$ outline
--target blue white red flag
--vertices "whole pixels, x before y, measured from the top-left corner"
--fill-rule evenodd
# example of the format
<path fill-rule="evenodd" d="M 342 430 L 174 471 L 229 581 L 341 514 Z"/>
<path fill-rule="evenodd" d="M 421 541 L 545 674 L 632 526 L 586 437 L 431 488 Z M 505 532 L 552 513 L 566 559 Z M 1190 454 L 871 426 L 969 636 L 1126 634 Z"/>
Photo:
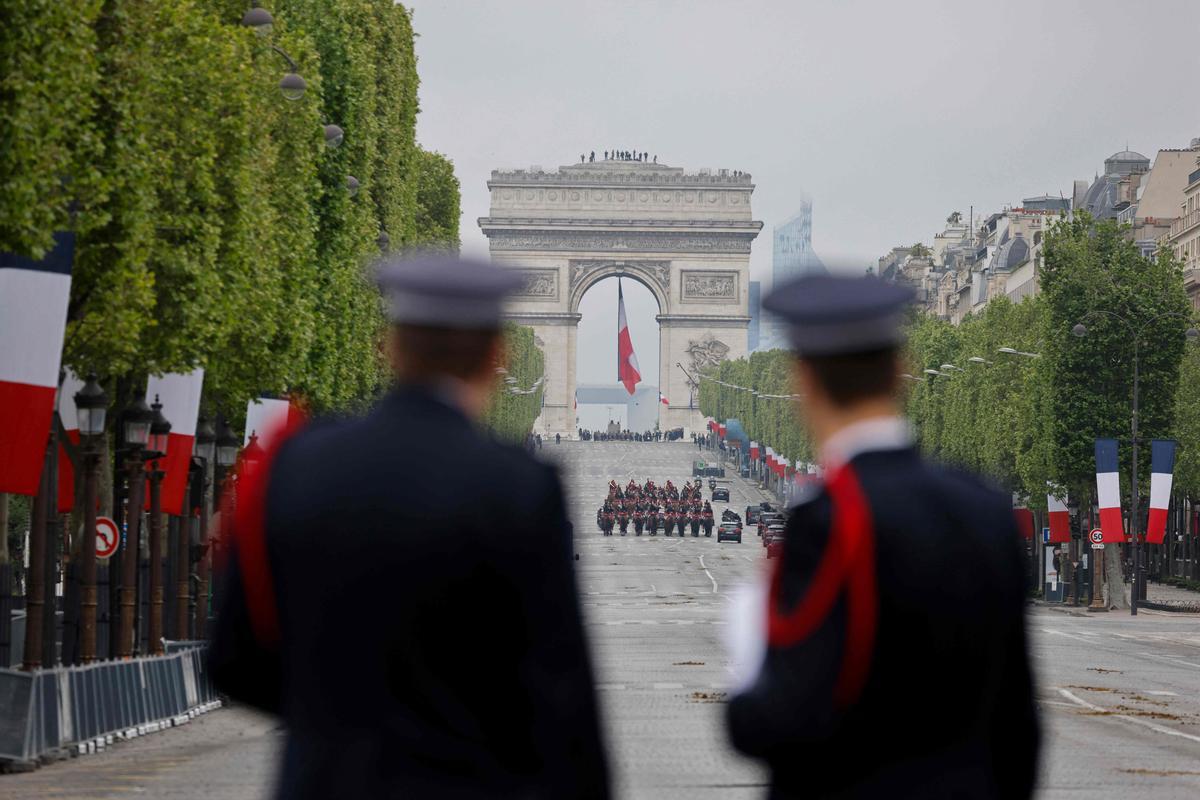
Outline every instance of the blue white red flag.
<path fill-rule="evenodd" d="M 1165 539 L 1167 516 L 1173 480 L 1173 469 L 1177 443 L 1173 440 L 1154 439 L 1151 443 L 1151 488 L 1150 505 L 1147 532 L 1147 541 L 1153 543 L 1162 543 Z"/>
<path fill-rule="evenodd" d="M 1120 489 L 1118 469 L 1118 442 L 1114 439 L 1096 439 L 1095 444 L 1097 483 L 1097 493 L 1100 516 L 1100 525 L 1105 542 L 1125 542 L 1120 495 Z"/>

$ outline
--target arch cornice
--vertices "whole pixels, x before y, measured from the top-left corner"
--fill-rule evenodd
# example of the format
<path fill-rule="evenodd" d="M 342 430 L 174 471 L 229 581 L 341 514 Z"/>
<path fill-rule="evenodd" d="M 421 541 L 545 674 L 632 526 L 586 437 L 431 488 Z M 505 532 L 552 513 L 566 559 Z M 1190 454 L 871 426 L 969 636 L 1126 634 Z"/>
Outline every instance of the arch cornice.
<path fill-rule="evenodd" d="M 637 281 L 651 291 L 658 303 L 660 314 L 669 314 L 671 309 L 670 300 L 670 284 L 671 264 L 670 260 L 570 259 L 569 264 L 569 274 L 568 313 L 578 314 L 582 298 L 590 288 L 603 279 L 611 277 L 626 277 Z"/>

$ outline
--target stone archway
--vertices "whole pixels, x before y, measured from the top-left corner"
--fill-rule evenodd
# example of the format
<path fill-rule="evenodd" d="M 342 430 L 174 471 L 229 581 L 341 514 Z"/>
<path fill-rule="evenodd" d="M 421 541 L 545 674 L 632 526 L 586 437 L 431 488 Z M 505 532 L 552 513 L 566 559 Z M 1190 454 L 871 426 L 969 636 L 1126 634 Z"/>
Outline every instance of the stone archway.
<path fill-rule="evenodd" d="M 525 284 L 506 310 L 509 319 L 532 327 L 547 359 L 546 402 L 535 428 L 546 435 L 575 433 L 576 352 L 580 302 L 590 287 L 609 277 L 628 277 L 649 288 L 659 304 L 659 387 L 670 403 L 660 411 L 660 427 L 696 430 L 703 424 L 688 376 L 701 366 L 747 355 L 749 250 L 763 223 L 751 219 L 749 200 L 754 187 L 748 174 L 686 174 L 682 169 L 639 162 L 598 162 L 561 167 L 557 172 L 530 171 L 494 172 L 488 184 L 491 195 L 491 214 L 479 221 L 495 263 L 521 272 Z"/>

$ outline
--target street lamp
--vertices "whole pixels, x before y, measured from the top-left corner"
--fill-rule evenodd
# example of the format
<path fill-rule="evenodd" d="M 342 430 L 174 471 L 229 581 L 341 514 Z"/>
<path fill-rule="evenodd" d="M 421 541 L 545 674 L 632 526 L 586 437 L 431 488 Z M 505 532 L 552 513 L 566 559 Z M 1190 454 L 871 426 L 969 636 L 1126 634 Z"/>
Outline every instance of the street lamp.
<path fill-rule="evenodd" d="M 210 421 L 205 417 L 201 416 L 198 421 L 194 443 L 193 456 L 204 460 L 206 464 L 212 462 L 216 451 L 216 434 Z"/>
<path fill-rule="evenodd" d="M 216 436 L 216 464 L 222 468 L 229 468 L 235 464 L 239 447 L 239 441 L 224 419 L 220 416 Z"/>
<path fill-rule="evenodd" d="M 924 371 L 925 374 L 932 376 L 951 377 L 946 373 L 942 372 L 936 369 L 926 368 Z"/>
<path fill-rule="evenodd" d="M 288 72 L 281 80 L 279 84 L 279 88 L 284 98 L 290 101 L 296 101 L 302 98 L 306 90 L 306 82 L 300 75 L 295 72 Z"/>
<path fill-rule="evenodd" d="M 349 196 L 352 197 L 356 196 L 359 190 L 360 184 L 357 178 L 351 175 L 346 177 L 345 182 L 346 189 Z"/>
<path fill-rule="evenodd" d="M 1133 374 L 1131 420 L 1131 457 L 1132 463 L 1130 517 L 1130 536 L 1133 559 L 1133 575 L 1131 579 L 1131 616 L 1137 614 L 1138 603 L 1144 588 L 1142 549 L 1143 542 L 1139 537 L 1139 510 L 1138 467 L 1139 447 L 1138 424 L 1140 381 L 1140 367 L 1139 354 L 1142 335 L 1151 324 L 1170 317 L 1177 317 L 1190 320 L 1190 316 L 1177 312 L 1167 312 L 1142 321 L 1139 327 L 1127 319 L 1115 313 L 1102 310 L 1094 310 L 1085 315 L 1083 320 L 1096 315 L 1104 315 L 1122 324 L 1132 340 L 1133 352 Z M 1089 330 L 1082 320 L 1072 327 L 1071 334 L 1078 338 L 1089 336 Z M 1184 331 L 1187 342 L 1193 342 L 1200 336 L 1200 332 L 1192 324 Z"/>
<path fill-rule="evenodd" d="M 157 395 L 151 407 L 154 419 L 151 425 L 148 446 L 145 456 L 146 460 L 152 462 L 149 475 L 150 483 L 150 538 L 149 547 L 150 573 L 149 577 L 150 613 L 148 628 L 148 637 L 151 654 L 160 656 L 163 652 L 162 635 L 163 578 L 162 569 L 162 527 L 161 484 L 165 474 L 158 466 L 158 460 L 167 454 L 171 424 L 162 413 L 162 406 Z"/>
<path fill-rule="evenodd" d="M 245 12 L 241 24 L 252 29 L 257 34 L 261 36 L 266 36 L 271 33 L 273 26 L 273 18 L 269 11 L 260 7 L 254 2 L 252 7 Z"/>
<path fill-rule="evenodd" d="M 953 364 L 949 363 L 944 363 L 940 365 L 940 369 L 944 371 L 957 371 L 962 372 L 966 370 Z"/>
<path fill-rule="evenodd" d="M 344 132 L 342 128 L 335 124 L 327 124 L 323 126 L 324 137 L 326 145 L 331 148 L 337 148 L 343 142 L 344 136 Z"/>
<path fill-rule="evenodd" d="M 145 475 L 144 451 L 149 441 L 151 427 L 155 415 L 142 397 L 137 397 L 126 410 L 122 422 L 122 439 L 128 462 L 125 540 L 121 546 L 118 657 L 131 658 L 134 651 L 138 562 Z"/>
<path fill-rule="evenodd" d="M 1002 347 L 997 349 L 1000 354 L 1014 355 L 1031 358 L 1040 358 L 1042 354 L 1016 350 L 1011 347 Z M 1083 334 L 1076 333 L 1077 336 Z M 1077 328 L 1082 326 L 1076 326 Z"/>
<path fill-rule="evenodd" d="M 80 658 L 83 664 L 90 663 L 96 659 L 96 626 L 97 604 L 96 573 L 96 514 L 98 471 L 100 460 L 99 440 L 103 434 L 107 409 L 108 397 L 98 383 L 94 373 L 89 373 L 85 385 L 74 395 L 79 429 L 83 443 L 83 529 L 80 545 L 80 574 L 81 590 L 80 613 Z"/>
<path fill-rule="evenodd" d="M 381 230 L 377 238 L 376 243 L 381 253 L 386 254 L 388 251 L 390 244 L 390 238 L 385 230 Z"/>
<path fill-rule="evenodd" d="M 993 362 L 978 356 L 973 356 L 968 359 L 969 362 L 973 363 L 991 365 Z"/>
<path fill-rule="evenodd" d="M 924 382 L 924 379 L 915 376 L 909 373 L 902 373 L 898 376 L 903 379 L 915 382 Z"/>

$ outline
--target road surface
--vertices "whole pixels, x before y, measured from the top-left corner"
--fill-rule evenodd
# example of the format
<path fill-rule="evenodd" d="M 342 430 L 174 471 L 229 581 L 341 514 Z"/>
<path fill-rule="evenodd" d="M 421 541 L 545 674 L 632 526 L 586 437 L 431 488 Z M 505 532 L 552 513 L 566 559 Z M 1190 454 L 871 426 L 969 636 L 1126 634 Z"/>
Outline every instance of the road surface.
<path fill-rule="evenodd" d="M 588 630 L 596 654 L 599 688 L 619 798 L 654 800 L 761 797 L 765 777 L 759 768 L 730 751 L 722 730 L 723 696 L 730 679 L 721 644 L 728 590 L 762 570 L 762 549 L 751 531 L 741 545 L 716 543 L 715 538 L 601 537 L 593 520 L 610 479 L 683 483 L 697 450 L 689 444 L 547 443 L 543 453 L 562 465 L 577 536 L 578 565 Z M 1143 612 L 1136 619 L 1116 612 L 1099 615 L 1031 607 L 1029 621 L 1046 745 L 1039 796 L 1046 800 L 1128 798 L 1192 798 L 1200 795 L 1200 618 Z M 116 745 L 105 752 L 49 766 L 31 774 L 0 776 L 0 798 L 173 798 L 203 800 L 267 797 L 282 734 L 271 721 L 237 708 L 211 713 L 181 728 Z M 732 481 L 731 505 L 740 513 L 758 492 L 740 479 Z"/>

